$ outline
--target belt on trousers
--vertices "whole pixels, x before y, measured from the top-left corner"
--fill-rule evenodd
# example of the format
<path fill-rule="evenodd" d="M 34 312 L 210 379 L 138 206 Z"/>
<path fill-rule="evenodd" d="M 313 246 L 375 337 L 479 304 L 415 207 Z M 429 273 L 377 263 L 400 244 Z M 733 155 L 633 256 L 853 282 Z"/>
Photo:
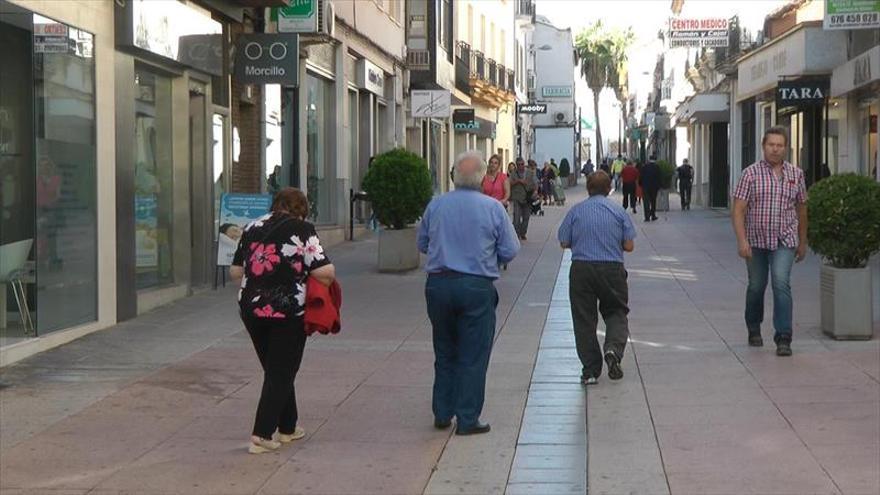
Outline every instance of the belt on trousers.
<path fill-rule="evenodd" d="M 445 269 L 427 273 L 428 276 L 441 277 L 451 277 L 462 276 L 482 278 L 490 280 L 494 280 L 490 277 L 488 277 L 481 275 L 472 274 L 450 270 L 445 270 Z"/>

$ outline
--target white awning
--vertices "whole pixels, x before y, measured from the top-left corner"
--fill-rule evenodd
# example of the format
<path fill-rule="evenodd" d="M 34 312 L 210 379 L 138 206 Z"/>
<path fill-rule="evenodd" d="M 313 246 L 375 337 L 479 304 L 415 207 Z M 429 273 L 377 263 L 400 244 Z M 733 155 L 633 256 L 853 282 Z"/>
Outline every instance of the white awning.
<path fill-rule="evenodd" d="M 725 93 L 700 93 L 690 97 L 680 104 L 675 113 L 676 120 L 679 125 L 685 126 L 691 123 L 698 122 L 728 122 L 730 117 L 729 94 Z"/>
<path fill-rule="evenodd" d="M 868 86 L 872 83 L 880 81 L 880 46 L 876 46 L 870 50 L 850 60 L 833 71 L 831 81 L 831 95 L 834 97 L 842 96 L 857 89 Z"/>

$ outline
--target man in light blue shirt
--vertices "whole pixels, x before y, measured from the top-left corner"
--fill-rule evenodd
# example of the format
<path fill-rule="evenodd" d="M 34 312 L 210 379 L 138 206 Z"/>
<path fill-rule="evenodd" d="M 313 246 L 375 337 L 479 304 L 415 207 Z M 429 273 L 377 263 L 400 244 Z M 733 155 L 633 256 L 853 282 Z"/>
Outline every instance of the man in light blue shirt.
<path fill-rule="evenodd" d="M 572 208 L 567 214 L 558 231 L 558 239 L 563 249 L 571 249 L 572 261 L 569 277 L 569 294 L 577 352 L 582 364 L 582 384 L 595 384 L 602 371 L 603 354 L 597 339 L 598 307 L 606 324 L 606 334 L 604 344 L 604 360 L 608 367 L 608 375 L 613 381 L 622 378 L 623 374 L 620 364 L 628 337 L 628 296 L 627 273 L 624 267 L 624 253 L 633 251 L 636 233 L 630 217 L 622 207 L 607 198 L 611 188 L 611 178 L 603 171 L 597 171 L 588 177 L 587 186 L 590 197 Z"/>
<path fill-rule="evenodd" d="M 493 283 L 499 276 L 498 265 L 512 261 L 521 246 L 503 205 L 494 198 L 482 194 L 480 189 L 487 168 L 480 152 L 468 151 L 457 157 L 454 167 L 454 182 L 456 189 L 431 201 L 424 213 L 418 229 L 418 249 L 428 257 L 425 268 L 428 273 L 426 288 L 427 311 L 432 324 L 435 356 L 435 375 L 432 404 L 435 428 L 447 428 L 454 415 L 457 419 L 456 433 L 460 435 L 483 433 L 490 431 L 489 425 L 479 421 L 484 401 L 486 373 L 495 330 L 498 296 Z"/>

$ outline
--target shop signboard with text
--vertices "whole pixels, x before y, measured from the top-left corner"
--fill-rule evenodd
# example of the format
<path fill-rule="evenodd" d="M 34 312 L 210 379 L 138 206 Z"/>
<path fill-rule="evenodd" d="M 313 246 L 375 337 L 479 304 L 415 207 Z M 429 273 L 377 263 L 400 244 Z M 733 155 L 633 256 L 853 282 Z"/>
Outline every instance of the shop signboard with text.
<path fill-rule="evenodd" d="M 235 69 L 234 74 L 237 81 L 247 84 L 279 84 L 285 86 L 298 86 L 299 56 L 299 42 L 297 34 L 276 34 L 254 33 L 240 35 L 237 41 L 236 48 Z"/>
<path fill-rule="evenodd" d="M 830 30 L 843 29 L 875 29 L 880 28 L 880 0 L 825 0 L 824 29 Z"/>
<path fill-rule="evenodd" d="M 725 18 L 669 18 L 669 48 L 686 47 L 702 48 L 707 47 L 716 48 L 728 46 L 729 32 L 729 20 Z"/>
<path fill-rule="evenodd" d="M 451 93 L 447 90 L 411 90 L 411 110 L 413 118 L 448 118 L 451 114 Z"/>
<path fill-rule="evenodd" d="M 247 224 L 260 218 L 268 213 L 271 205 L 272 196 L 262 194 L 234 194 L 224 193 L 221 197 L 219 224 L 219 235 L 217 257 L 217 266 L 230 266 L 240 239 Z"/>
<path fill-rule="evenodd" d="M 361 59 L 357 62 L 356 73 L 357 83 L 359 87 L 381 97 L 385 97 L 385 74 L 382 69 L 369 61 L 365 59 Z"/>
<path fill-rule="evenodd" d="M 572 97 L 572 86 L 542 86 L 542 97 L 549 98 L 568 98 Z"/>
<path fill-rule="evenodd" d="M 776 96 L 777 108 L 794 107 L 801 107 L 817 105 L 823 105 L 829 93 L 829 78 L 806 78 L 804 79 L 780 81 L 777 87 Z"/>
<path fill-rule="evenodd" d="M 519 105 L 518 109 L 520 114 L 547 114 L 547 103 L 531 103 L 529 104 L 523 104 Z"/>
<path fill-rule="evenodd" d="M 271 12 L 271 19 L 277 22 L 278 32 L 283 33 L 313 33 L 317 32 L 317 0 L 290 0 L 289 5 L 285 7 L 273 8 Z"/>

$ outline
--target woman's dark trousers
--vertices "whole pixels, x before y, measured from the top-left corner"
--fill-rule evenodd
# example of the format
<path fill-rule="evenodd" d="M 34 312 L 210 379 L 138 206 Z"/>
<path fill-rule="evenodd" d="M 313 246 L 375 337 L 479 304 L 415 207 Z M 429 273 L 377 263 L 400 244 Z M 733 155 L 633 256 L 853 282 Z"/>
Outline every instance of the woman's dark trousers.
<path fill-rule="evenodd" d="M 298 418 L 294 381 L 302 360 L 306 339 L 302 319 L 282 320 L 245 317 L 244 322 L 264 371 L 264 378 L 253 431 L 253 435 L 270 440 L 277 429 L 281 433 L 290 434 L 294 432 Z"/>

